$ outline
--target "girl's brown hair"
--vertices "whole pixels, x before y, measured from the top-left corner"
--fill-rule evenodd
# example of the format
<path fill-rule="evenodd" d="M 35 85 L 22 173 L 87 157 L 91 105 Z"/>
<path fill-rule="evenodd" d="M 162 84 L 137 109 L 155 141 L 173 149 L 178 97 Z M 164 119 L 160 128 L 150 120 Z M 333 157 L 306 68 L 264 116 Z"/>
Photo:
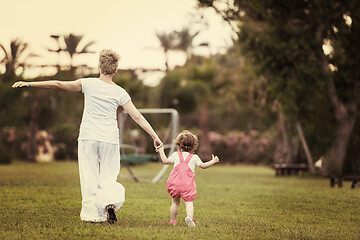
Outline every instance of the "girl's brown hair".
<path fill-rule="evenodd" d="M 110 75 L 116 73 L 118 66 L 118 62 L 120 58 L 120 56 L 114 51 L 109 49 L 105 49 L 101 51 L 99 57 L 99 64 L 98 64 L 100 72 L 101 73 L 105 75 Z"/>
<path fill-rule="evenodd" d="M 196 153 L 195 152 L 198 146 L 198 139 L 196 135 L 187 130 L 183 130 L 177 137 L 176 136 L 175 143 L 180 151 L 184 151 L 192 153 Z"/>

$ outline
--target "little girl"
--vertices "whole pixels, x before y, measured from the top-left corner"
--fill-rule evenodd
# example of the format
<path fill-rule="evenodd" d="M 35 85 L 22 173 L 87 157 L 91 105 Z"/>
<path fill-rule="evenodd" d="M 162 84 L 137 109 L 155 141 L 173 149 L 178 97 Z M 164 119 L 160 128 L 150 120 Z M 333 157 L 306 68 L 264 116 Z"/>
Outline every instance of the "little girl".
<path fill-rule="evenodd" d="M 205 169 L 219 162 L 219 158 L 213 155 L 211 160 L 205 163 L 204 164 L 195 152 L 198 146 L 198 140 L 197 136 L 186 130 L 180 133 L 176 138 L 175 143 L 177 145 L 178 151 L 173 153 L 169 158 L 166 157 L 163 146 L 157 148 L 163 163 L 168 164 L 174 163 L 174 167 L 167 181 L 167 190 L 172 198 L 172 204 L 170 210 L 171 218 L 168 224 L 176 225 L 176 220 L 181 197 L 185 201 L 187 216 L 185 219 L 186 224 L 190 227 L 196 227 L 193 217 L 194 210 L 193 205 L 193 201 L 196 196 L 195 171 L 195 165 L 201 168 Z"/>

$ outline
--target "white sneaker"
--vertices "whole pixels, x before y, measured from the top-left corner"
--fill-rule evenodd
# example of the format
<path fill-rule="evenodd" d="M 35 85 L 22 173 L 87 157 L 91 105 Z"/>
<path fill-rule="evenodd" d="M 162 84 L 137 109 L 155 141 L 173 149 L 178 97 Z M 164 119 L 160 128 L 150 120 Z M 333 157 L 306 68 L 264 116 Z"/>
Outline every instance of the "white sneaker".
<path fill-rule="evenodd" d="M 194 219 L 193 219 L 189 216 L 188 215 L 185 219 L 186 224 L 190 227 L 195 227 L 196 225 Z"/>

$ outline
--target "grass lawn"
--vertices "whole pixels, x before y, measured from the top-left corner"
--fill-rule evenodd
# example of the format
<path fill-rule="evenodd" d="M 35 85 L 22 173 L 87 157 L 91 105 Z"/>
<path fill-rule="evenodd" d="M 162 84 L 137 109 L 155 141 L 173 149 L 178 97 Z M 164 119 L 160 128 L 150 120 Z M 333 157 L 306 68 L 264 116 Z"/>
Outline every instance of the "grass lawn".
<path fill-rule="evenodd" d="M 207 170 L 197 168 L 196 178 L 198 193 L 194 203 L 197 228 L 188 228 L 183 220 L 186 216 L 184 202 L 180 204 L 177 227 L 167 225 L 171 200 L 165 188 L 166 179 L 170 171 L 170 166 L 165 177 L 157 185 L 146 182 L 136 184 L 129 176 L 126 168 L 122 168 L 118 181 L 123 184 L 126 190 L 126 201 L 118 213 L 118 222 L 113 225 L 106 223 L 82 223 L 79 217 L 81 201 L 77 162 L 68 161 L 45 164 L 36 164 L 16 162 L 10 165 L 0 165 L 0 239 L 360 239 L 360 189 L 350 189 L 350 182 L 345 182 L 343 189 L 329 187 L 329 179 L 308 176 L 292 177 L 275 177 L 273 170 L 267 167 L 242 165 L 232 166 L 219 164 Z M 144 179 L 150 179 L 162 168 L 161 164 L 152 163 L 133 167 L 134 172 Z"/>

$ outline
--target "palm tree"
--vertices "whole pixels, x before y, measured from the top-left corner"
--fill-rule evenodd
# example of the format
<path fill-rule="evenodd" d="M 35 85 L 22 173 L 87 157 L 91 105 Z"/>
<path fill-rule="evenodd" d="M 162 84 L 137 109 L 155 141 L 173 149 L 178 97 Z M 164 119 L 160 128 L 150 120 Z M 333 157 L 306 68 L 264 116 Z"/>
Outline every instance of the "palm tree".
<path fill-rule="evenodd" d="M 70 67 L 73 68 L 73 59 L 74 55 L 80 54 L 91 53 L 96 53 L 87 49 L 96 42 L 92 41 L 88 43 L 83 47 L 79 49 L 79 44 L 83 38 L 83 35 L 76 35 L 70 34 L 66 36 L 64 36 L 64 39 L 66 47 L 63 51 L 67 52 L 70 56 Z"/>
<path fill-rule="evenodd" d="M 80 48 L 79 45 L 83 38 L 83 35 L 76 35 L 69 33 L 71 34 L 62 36 L 64 43 L 64 47 L 62 47 L 59 38 L 60 40 L 60 35 L 51 35 L 51 39 L 52 38 L 57 41 L 58 47 L 57 49 L 48 49 L 48 51 L 57 53 L 64 52 L 68 53 L 68 54 L 70 58 L 70 72 L 74 72 L 75 68 L 73 64 L 73 60 L 75 55 L 90 53 L 95 53 L 94 51 L 90 51 L 89 48 L 91 46 L 96 42 L 92 41 L 88 43 L 83 47 Z"/>
<path fill-rule="evenodd" d="M 165 59 L 165 63 L 166 71 L 170 70 L 169 69 L 168 62 L 168 51 L 175 48 L 175 36 L 173 32 L 169 33 L 162 33 L 156 32 L 156 35 L 159 40 L 161 44 L 162 49 L 164 53 Z"/>
<path fill-rule="evenodd" d="M 28 47 L 28 44 L 23 42 L 18 39 L 14 39 L 16 40 L 11 40 L 10 45 L 10 51 L 6 50 L 5 46 L 1 44 L 0 43 L 0 47 L 5 55 L 3 59 L 0 60 L 0 63 L 4 63 L 5 65 L 4 81 L 9 81 L 14 77 L 16 76 L 16 70 L 21 67 L 23 71 L 26 65 L 25 62 L 28 58 L 37 56 L 38 55 L 34 54 L 31 53 L 26 56 L 27 57 L 21 58 L 25 54 L 24 53 Z M 19 60 L 22 58 L 22 61 Z"/>
<path fill-rule="evenodd" d="M 188 60 L 191 58 L 192 50 L 195 47 L 193 43 L 195 38 L 200 32 L 201 31 L 198 31 L 193 34 L 190 33 L 190 29 L 186 26 L 180 31 L 176 31 L 176 36 L 178 43 L 177 43 L 175 48 L 184 52 L 185 52 L 186 56 L 186 60 Z M 202 43 L 198 46 L 207 46 L 207 43 Z"/>

